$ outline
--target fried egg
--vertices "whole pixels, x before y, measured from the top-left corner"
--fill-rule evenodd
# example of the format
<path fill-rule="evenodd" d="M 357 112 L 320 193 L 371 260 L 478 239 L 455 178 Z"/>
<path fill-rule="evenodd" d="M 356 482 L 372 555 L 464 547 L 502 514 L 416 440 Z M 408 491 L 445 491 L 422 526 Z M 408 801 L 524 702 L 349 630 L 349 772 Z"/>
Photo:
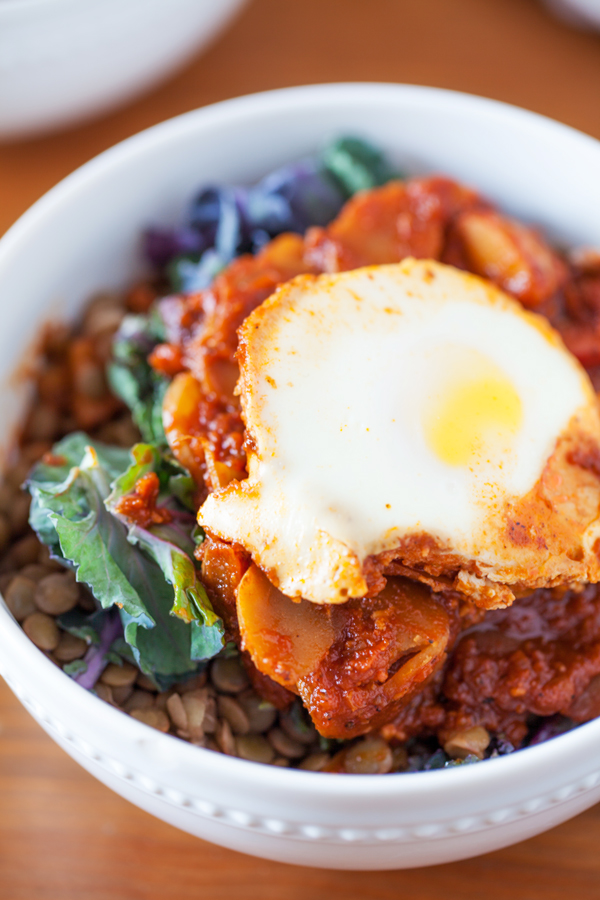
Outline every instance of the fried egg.
<path fill-rule="evenodd" d="M 322 603 L 337 603 L 369 593 L 373 573 L 389 570 L 433 584 L 452 587 L 487 607 L 508 605 L 517 593 L 544 586 L 600 580 L 596 542 L 600 536 L 600 484 L 591 459 L 600 454 L 600 422 L 594 392 L 586 374 L 548 323 L 481 278 L 433 261 L 408 259 L 398 264 L 369 267 L 332 275 L 299 276 L 281 287 L 245 320 L 240 332 L 240 394 L 247 435 L 249 477 L 210 495 L 199 511 L 199 524 L 221 539 L 240 543 L 283 594 Z"/>

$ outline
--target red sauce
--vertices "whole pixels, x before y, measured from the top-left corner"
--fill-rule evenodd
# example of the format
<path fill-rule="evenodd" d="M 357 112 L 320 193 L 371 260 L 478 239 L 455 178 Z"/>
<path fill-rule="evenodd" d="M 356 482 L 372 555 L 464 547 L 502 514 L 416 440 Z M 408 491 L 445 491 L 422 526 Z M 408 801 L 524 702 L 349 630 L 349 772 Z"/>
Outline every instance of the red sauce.
<path fill-rule="evenodd" d="M 138 479 L 133 492 L 121 498 L 115 508 L 116 513 L 124 516 L 139 526 L 146 529 L 153 525 L 166 524 L 172 520 L 171 512 L 167 509 L 156 506 L 160 488 L 159 480 L 156 473 L 151 472 Z"/>
<path fill-rule="evenodd" d="M 397 182 L 355 196 L 327 228 L 311 228 L 305 237 L 283 234 L 254 257 L 244 256 L 233 262 L 208 289 L 187 297 L 168 298 L 162 306 L 169 342 L 156 349 L 150 360 L 159 371 L 171 375 L 185 368 L 195 377 L 200 400 L 185 419 L 174 414 L 172 448 L 193 473 L 204 494 L 217 486 L 210 480 L 215 461 L 227 467 L 232 477 L 245 478 L 244 428 L 234 390 L 237 377 L 237 329 L 243 321 L 278 285 L 303 272 L 339 272 L 363 265 L 396 262 L 409 255 L 439 260 L 484 276 L 547 318 L 600 386 L 600 255 L 589 254 L 573 261 L 552 249 L 537 232 L 500 214 L 478 194 L 445 178 L 433 177 Z M 437 734 L 442 742 L 455 732 L 479 724 L 519 745 L 526 735 L 530 716 L 569 715 L 579 722 L 600 713 L 600 593 L 591 585 L 582 592 L 539 591 L 514 603 L 509 609 L 485 613 L 461 604 L 453 594 L 435 595 L 447 613 L 451 634 L 444 658 L 424 683 L 415 679 L 414 690 L 382 710 L 380 702 L 381 688 L 405 662 L 405 654 L 393 651 L 403 623 L 377 597 L 386 579 L 373 582 L 372 597 L 344 605 L 345 626 L 301 695 L 320 728 L 340 737 L 381 727 L 387 738 L 402 740 L 413 735 Z M 209 538 L 203 549 L 204 578 L 216 609 L 223 615 L 230 635 L 239 641 L 234 592 L 250 561 L 244 551 Z M 158 513 L 152 486 L 144 483 L 126 503 L 127 515 L 149 522 Z M 290 694 L 252 668 L 257 686 L 283 704 Z M 600 462 L 585 454 L 573 461 L 600 476 Z"/>

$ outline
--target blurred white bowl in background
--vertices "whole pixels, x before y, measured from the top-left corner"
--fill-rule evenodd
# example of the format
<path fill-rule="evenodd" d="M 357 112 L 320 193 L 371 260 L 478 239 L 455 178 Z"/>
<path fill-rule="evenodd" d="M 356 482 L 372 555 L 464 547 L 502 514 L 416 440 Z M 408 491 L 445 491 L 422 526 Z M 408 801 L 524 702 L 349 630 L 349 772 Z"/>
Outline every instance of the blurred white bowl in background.
<path fill-rule="evenodd" d="M 0 0 L 0 138 L 10 138 L 43 132 L 98 114 L 128 100 L 151 86 L 185 63 L 192 54 L 211 40 L 225 25 L 246 0 Z"/>
<path fill-rule="evenodd" d="M 590 28 L 600 28 L 600 0 L 543 0 L 548 8 L 569 24 L 579 27 Z"/>

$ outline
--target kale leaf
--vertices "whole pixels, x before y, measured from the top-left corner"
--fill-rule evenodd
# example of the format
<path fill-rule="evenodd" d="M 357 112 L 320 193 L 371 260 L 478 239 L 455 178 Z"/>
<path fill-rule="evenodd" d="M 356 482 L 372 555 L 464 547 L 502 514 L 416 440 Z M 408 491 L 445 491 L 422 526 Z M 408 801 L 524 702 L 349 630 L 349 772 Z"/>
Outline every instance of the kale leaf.
<path fill-rule="evenodd" d="M 169 485 L 178 477 L 170 474 L 175 465 L 151 444 L 138 444 L 132 448 L 133 463 L 114 483 L 113 489 L 106 501 L 106 506 L 127 528 L 129 541 L 143 549 L 159 566 L 165 579 L 173 588 L 175 596 L 172 613 L 191 625 L 194 658 L 199 659 L 211 657 L 222 648 L 224 630 L 221 620 L 216 616 L 205 590 L 197 574 L 193 559 L 194 542 L 191 535 L 194 524 L 193 516 L 176 508 L 169 495 L 163 498 L 171 516 L 170 523 L 154 525 L 149 528 L 142 527 L 119 512 L 119 501 L 132 492 L 138 480 L 151 472 L 158 476 L 160 485 Z"/>
<path fill-rule="evenodd" d="M 154 310 L 148 315 L 129 315 L 124 318 L 113 340 L 112 351 L 113 358 L 107 368 L 107 375 L 111 389 L 131 410 L 133 420 L 140 430 L 143 439 L 162 446 L 167 444 L 162 422 L 162 403 L 168 383 L 168 379 L 155 372 L 148 362 L 148 357 L 154 347 L 164 339 L 164 327 L 158 311 Z"/>
<path fill-rule="evenodd" d="M 49 461 L 37 464 L 26 483 L 32 496 L 31 525 L 57 558 L 75 569 L 77 580 L 87 584 L 102 609 L 118 607 L 126 640 L 140 669 L 162 686 L 197 671 L 199 663 L 218 652 L 223 644 L 223 625 L 212 609 L 192 562 L 194 516 L 181 508 L 175 497 L 167 497 L 168 504 L 173 507 L 174 522 L 161 535 L 127 523 L 114 510 L 118 497 L 132 489 L 138 477 L 151 466 L 159 469 L 167 492 L 171 477 L 181 478 L 181 468 L 163 457 L 157 448 L 143 444 L 135 453 L 101 444 L 80 433 L 74 433 L 55 445 Z M 64 622 L 64 627 L 83 633 L 81 623 Z M 95 632 L 100 624 L 92 615 L 89 625 Z M 77 680 L 86 681 L 86 673 L 77 673 Z"/>

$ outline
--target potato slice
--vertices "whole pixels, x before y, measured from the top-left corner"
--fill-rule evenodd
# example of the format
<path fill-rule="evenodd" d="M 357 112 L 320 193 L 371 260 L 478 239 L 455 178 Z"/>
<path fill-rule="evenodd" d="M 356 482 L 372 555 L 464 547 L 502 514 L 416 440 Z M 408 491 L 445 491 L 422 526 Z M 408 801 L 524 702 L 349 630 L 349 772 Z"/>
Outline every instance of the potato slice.
<path fill-rule="evenodd" d="M 237 593 L 237 609 L 243 649 L 248 651 L 258 669 L 289 689 L 295 691 L 298 680 L 317 668 L 333 642 L 335 634 L 330 612 L 326 607 L 316 605 L 307 600 L 295 601 L 282 594 L 256 565 L 252 564 L 240 582 Z"/>
<path fill-rule="evenodd" d="M 384 590 L 369 600 L 353 600 L 334 608 L 336 640 L 317 668 L 299 680 L 298 690 L 319 732 L 326 737 L 347 739 L 365 733 L 390 722 L 444 661 L 451 624 L 446 609 L 425 587 L 402 578 L 389 578 Z"/>
<path fill-rule="evenodd" d="M 237 612 L 243 647 L 261 672 L 288 689 L 300 694 L 320 733 L 328 737 L 343 738 L 359 735 L 388 722 L 444 661 L 449 635 L 449 618 L 445 609 L 426 587 L 403 578 L 389 578 L 386 587 L 375 598 L 349 601 L 335 606 L 321 606 L 305 600 L 295 601 L 282 594 L 256 565 L 252 564 L 237 587 Z"/>

